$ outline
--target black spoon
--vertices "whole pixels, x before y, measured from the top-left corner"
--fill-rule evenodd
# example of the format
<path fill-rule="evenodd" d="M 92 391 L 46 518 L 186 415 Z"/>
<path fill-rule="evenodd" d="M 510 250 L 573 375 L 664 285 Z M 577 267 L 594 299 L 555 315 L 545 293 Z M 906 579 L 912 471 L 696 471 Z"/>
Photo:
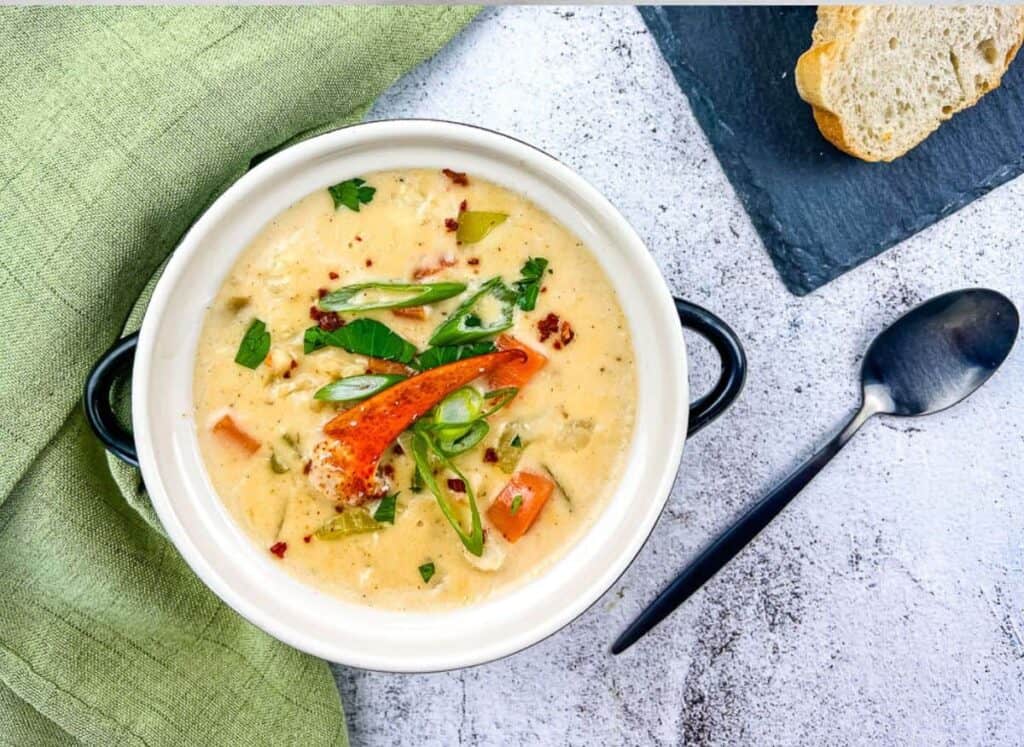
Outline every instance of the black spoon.
<path fill-rule="evenodd" d="M 963 400 L 988 380 L 1010 352 L 1019 328 L 1019 314 L 1011 302 L 998 292 L 984 289 L 967 289 L 938 296 L 909 311 L 877 336 L 868 349 L 862 365 L 862 402 L 858 411 L 838 434 L 774 490 L 755 504 L 683 570 L 618 638 L 611 648 L 613 654 L 621 653 L 652 629 L 732 559 L 799 493 L 872 415 L 920 416 L 941 411 Z"/>

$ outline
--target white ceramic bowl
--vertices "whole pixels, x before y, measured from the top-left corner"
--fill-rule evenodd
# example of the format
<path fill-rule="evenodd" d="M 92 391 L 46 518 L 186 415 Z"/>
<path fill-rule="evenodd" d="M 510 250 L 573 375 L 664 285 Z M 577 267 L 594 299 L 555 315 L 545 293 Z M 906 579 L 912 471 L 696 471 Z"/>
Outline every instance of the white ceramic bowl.
<path fill-rule="evenodd" d="M 688 402 L 686 353 L 672 297 L 642 241 L 622 217 L 595 189 L 557 160 L 514 139 L 474 127 L 438 121 L 411 120 L 367 123 L 332 132 L 290 147 L 255 167 L 222 195 L 185 235 L 157 286 L 140 331 L 132 379 L 132 411 L 138 460 L 153 504 L 173 543 L 200 578 L 231 607 L 267 632 L 297 648 L 329 660 L 364 668 L 401 672 L 442 670 L 482 663 L 518 651 L 557 631 L 593 604 L 608 589 L 638 553 L 663 508 L 678 467 L 687 430 Z M 452 168 L 498 183 L 533 200 L 576 234 L 596 256 L 612 282 L 629 323 L 636 351 L 638 386 L 637 420 L 623 477 L 607 507 L 587 533 L 545 573 L 507 593 L 466 608 L 430 613 L 403 613 L 350 604 L 309 587 L 291 577 L 236 525 L 214 490 L 204 467 L 196 436 L 192 388 L 194 359 L 204 314 L 241 251 L 269 220 L 307 194 L 356 175 L 398 168 Z"/>

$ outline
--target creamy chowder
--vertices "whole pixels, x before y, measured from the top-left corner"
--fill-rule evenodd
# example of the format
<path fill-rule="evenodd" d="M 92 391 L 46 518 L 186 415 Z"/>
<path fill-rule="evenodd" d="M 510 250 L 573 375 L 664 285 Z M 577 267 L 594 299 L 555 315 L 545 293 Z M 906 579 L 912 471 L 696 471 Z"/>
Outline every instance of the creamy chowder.
<path fill-rule="evenodd" d="M 197 434 L 208 475 L 226 507 L 261 550 L 305 583 L 351 601 L 392 609 L 435 609 L 472 604 L 538 575 L 578 540 L 609 500 L 622 473 L 632 435 L 636 394 L 633 348 L 624 316 L 608 278 L 583 244 L 539 206 L 495 184 L 447 169 L 371 173 L 307 196 L 271 221 L 241 254 L 207 312 L 198 347 L 194 381 Z"/>

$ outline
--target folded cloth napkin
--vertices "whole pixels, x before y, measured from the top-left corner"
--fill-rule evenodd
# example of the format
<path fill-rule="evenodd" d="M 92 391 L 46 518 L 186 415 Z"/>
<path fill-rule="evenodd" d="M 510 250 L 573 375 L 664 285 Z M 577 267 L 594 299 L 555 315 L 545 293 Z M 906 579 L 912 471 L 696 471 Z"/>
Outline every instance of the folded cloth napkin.
<path fill-rule="evenodd" d="M 19 744 L 334 744 L 347 742 L 341 705 L 327 665 L 273 640 L 228 609 L 197 580 L 159 529 L 140 492 L 138 473 L 123 469 L 117 481 L 81 413 L 80 392 L 89 366 L 118 337 L 135 302 L 188 226 L 256 157 L 305 136 L 358 120 L 378 94 L 410 68 L 433 53 L 473 16 L 475 8 L 395 7 L 292 8 L 0 8 L 0 296 L 0 435 L 0 742 Z"/>

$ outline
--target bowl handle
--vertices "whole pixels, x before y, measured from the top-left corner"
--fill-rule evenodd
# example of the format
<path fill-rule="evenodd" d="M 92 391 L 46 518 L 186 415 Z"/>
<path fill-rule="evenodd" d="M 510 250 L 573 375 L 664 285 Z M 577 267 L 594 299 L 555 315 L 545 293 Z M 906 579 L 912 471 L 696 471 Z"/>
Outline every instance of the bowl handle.
<path fill-rule="evenodd" d="M 674 298 L 676 308 L 680 323 L 684 328 L 692 330 L 709 341 L 718 353 L 721 363 L 721 372 L 718 380 L 711 391 L 691 403 L 689 413 L 688 438 L 713 421 L 727 409 L 739 395 L 744 385 L 747 366 L 745 353 L 737 336 L 727 324 L 716 316 L 703 308 L 678 298 Z"/>
<path fill-rule="evenodd" d="M 137 332 L 117 341 L 97 362 L 86 379 L 83 400 L 86 418 L 92 429 L 105 448 L 123 461 L 135 467 L 139 466 L 138 458 L 132 433 L 123 426 L 114 412 L 110 399 L 112 387 L 118 379 L 130 374 L 138 340 Z"/>

